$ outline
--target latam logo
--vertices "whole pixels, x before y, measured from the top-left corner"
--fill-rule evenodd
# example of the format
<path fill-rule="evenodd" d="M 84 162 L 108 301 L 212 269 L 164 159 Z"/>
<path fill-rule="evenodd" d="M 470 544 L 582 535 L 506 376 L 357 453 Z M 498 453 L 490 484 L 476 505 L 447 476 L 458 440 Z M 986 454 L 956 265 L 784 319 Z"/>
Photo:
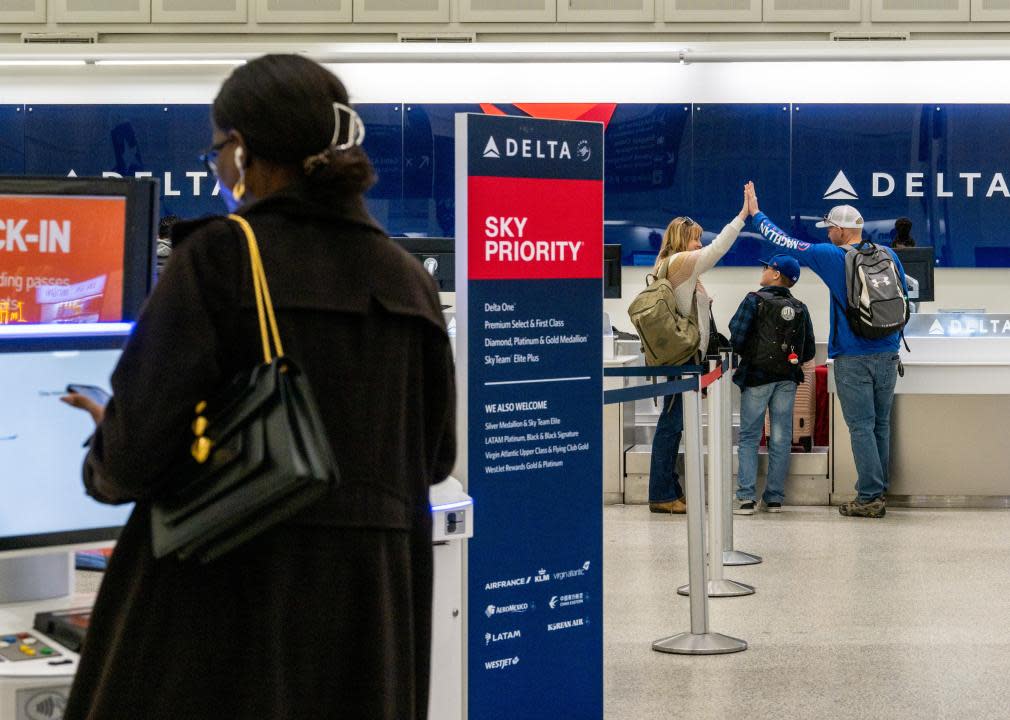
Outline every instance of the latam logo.
<path fill-rule="evenodd" d="M 522 636 L 520 628 L 513 630 L 496 633 L 485 633 L 485 645 L 487 646 L 493 643 L 509 640 L 520 639 Z"/>
<path fill-rule="evenodd" d="M 41 220 L 29 227 L 29 221 L 25 219 L 0 219 L 0 251 L 28 253 L 30 247 L 40 253 L 70 253 L 71 233 L 71 222 L 49 219 Z"/>
<path fill-rule="evenodd" d="M 571 160 L 573 156 L 568 141 L 505 138 L 505 157 L 518 157 L 526 159 L 548 159 Z M 500 159 L 502 155 L 498 142 L 490 135 L 482 154 L 484 158 Z M 591 158 L 591 148 L 588 140 L 581 140 L 577 146 L 578 157 L 585 162 Z"/>
<path fill-rule="evenodd" d="M 931 178 L 933 194 L 935 198 L 950 198 L 960 195 L 968 198 L 981 197 L 984 191 L 984 197 L 991 198 L 997 195 L 1010 199 L 1010 187 L 1003 173 L 996 172 L 991 176 L 985 176 L 980 172 L 962 172 L 958 173 L 937 173 Z M 907 172 L 902 180 L 887 172 L 872 172 L 871 177 L 872 197 L 888 197 L 897 193 L 900 197 L 902 189 L 906 198 L 924 197 L 926 193 L 924 186 L 927 180 L 926 174 L 921 172 Z M 822 197 L 826 200 L 856 200 L 860 197 L 843 171 L 840 170 Z"/>

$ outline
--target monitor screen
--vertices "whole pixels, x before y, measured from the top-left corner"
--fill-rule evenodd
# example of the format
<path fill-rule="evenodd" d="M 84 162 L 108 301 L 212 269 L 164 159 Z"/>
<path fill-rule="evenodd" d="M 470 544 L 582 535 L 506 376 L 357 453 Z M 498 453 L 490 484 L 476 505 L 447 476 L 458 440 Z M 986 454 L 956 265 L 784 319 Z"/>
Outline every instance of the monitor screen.
<path fill-rule="evenodd" d="M 604 266 L 603 270 L 604 284 L 604 298 L 621 298 L 621 244 L 604 244 Z"/>
<path fill-rule="evenodd" d="M 4 551 L 114 539 L 130 513 L 132 505 L 112 506 L 101 504 L 86 495 L 82 482 L 82 462 L 87 451 L 83 444 L 93 432 L 94 424 L 87 413 L 59 402 L 68 384 L 94 385 L 110 391 L 109 377 L 120 355 L 124 335 L 104 337 L 105 349 L 8 352 L 9 344 L 0 343 L 0 456 L 0 552 Z"/>
<path fill-rule="evenodd" d="M 934 271 L 935 261 L 934 248 L 930 246 L 921 246 L 894 250 L 902 265 L 908 279 L 914 279 L 915 282 L 908 282 L 909 298 L 911 302 L 934 302 Z"/>
<path fill-rule="evenodd" d="M 392 239 L 416 258 L 435 279 L 441 292 L 455 292 L 455 242 L 453 238 L 437 237 L 393 237 Z"/>
<path fill-rule="evenodd" d="M 0 177 L 0 326 L 43 324 L 110 323 L 134 320 L 153 283 L 158 184 L 153 180 L 117 179 Z"/>

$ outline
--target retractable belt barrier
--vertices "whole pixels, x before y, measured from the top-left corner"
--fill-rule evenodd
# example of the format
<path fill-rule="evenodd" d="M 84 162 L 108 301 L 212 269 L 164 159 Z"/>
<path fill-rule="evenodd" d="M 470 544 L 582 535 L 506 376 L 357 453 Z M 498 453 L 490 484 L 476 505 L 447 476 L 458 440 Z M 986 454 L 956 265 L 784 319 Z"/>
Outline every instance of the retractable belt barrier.
<path fill-rule="evenodd" d="M 723 358 L 710 359 L 707 366 L 687 366 L 612 368 L 604 369 L 604 376 L 635 377 L 671 377 L 694 376 L 684 379 L 604 392 L 605 403 L 624 402 L 662 395 L 683 394 L 684 431 L 686 444 L 685 459 L 685 487 L 687 508 L 689 579 L 686 593 L 690 598 L 691 631 L 654 641 L 652 648 L 660 652 L 679 654 L 725 654 L 747 649 L 746 641 L 709 631 L 708 598 L 714 589 L 721 596 L 753 593 L 754 589 L 722 578 L 723 556 L 722 545 L 723 535 L 721 502 L 722 494 L 722 454 L 718 449 L 723 421 L 721 396 L 727 375 L 723 372 Z M 709 408 L 709 478 L 711 485 L 709 496 L 712 516 L 709 539 L 709 580 L 706 579 L 705 506 L 705 485 L 703 477 L 703 463 L 701 391 L 707 389 Z M 732 587 L 732 592 L 725 592 L 726 587 Z"/>

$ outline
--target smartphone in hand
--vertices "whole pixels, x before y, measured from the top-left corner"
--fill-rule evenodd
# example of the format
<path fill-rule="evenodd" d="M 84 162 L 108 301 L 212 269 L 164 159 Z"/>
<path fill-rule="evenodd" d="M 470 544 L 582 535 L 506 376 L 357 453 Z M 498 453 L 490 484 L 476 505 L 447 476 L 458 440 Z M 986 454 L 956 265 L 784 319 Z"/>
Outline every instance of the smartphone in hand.
<path fill-rule="evenodd" d="M 76 393 L 85 396 L 103 407 L 107 405 L 111 397 L 110 394 L 101 388 L 93 385 L 79 384 L 68 384 L 66 389 L 68 393 Z"/>

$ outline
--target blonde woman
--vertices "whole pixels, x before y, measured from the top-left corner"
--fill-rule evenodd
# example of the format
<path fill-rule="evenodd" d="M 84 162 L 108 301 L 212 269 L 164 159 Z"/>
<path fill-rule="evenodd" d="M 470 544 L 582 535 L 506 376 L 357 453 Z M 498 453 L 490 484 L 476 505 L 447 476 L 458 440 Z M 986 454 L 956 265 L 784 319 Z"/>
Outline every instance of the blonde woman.
<path fill-rule="evenodd" d="M 707 349 L 712 323 L 711 300 L 700 280 L 702 274 L 713 267 L 732 247 L 748 216 L 746 201 L 740 212 L 719 234 L 710 245 L 703 247 L 701 243 L 702 227 L 687 216 L 674 218 L 665 231 L 662 244 L 653 272 L 665 273 L 674 288 L 678 311 L 685 315 L 691 314 L 695 298 L 701 349 Z M 676 469 L 676 460 L 683 428 L 682 400 L 680 394 L 666 397 L 653 441 L 649 485 L 650 511 L 658 513 L 685 513 L 686 507 Z"/>

